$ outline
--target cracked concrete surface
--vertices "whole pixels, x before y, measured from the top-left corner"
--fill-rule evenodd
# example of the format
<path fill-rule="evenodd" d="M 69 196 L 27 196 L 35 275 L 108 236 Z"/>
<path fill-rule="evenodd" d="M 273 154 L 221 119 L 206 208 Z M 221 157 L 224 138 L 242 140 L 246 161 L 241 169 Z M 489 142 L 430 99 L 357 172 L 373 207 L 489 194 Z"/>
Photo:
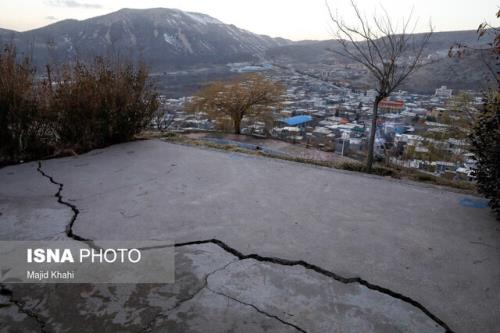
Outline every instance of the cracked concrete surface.
<path fill-rule="evenodd" d="M 495 332 L 498 326 L 500 285 L 500 229 L 487 210 L 462 207 L 458 204 L 464 195 L 440 189 L 279 161 L 173 145 L 158 141 L 142 141 L 112 147 L 77 157 L 42 162 L 43 178 L 34 163 L 0 169 L 0 199 L 1 239 L 54 239 L 69 236 L 76 240 L 174 239 L 185 246 L 177 246 L 176 283 L 172 285 L 111 286 L 67 285 L 35 287 L 10 285 L 0 304 L 0 332 L 41 331 L 37 323 L 41 318 L 49 332 L 161 332 L 222 332 L 303 331 L 314 332 L 441 332 L 447 329 L 459 332 Z M 220 242 L 198 242 L 205 239 L 216 239 Z"/>
<path fill-rule="evenodd" d="M 434 332 L 445 332 L 443 328 L 425 314 L 404 301 L 369 289 L 361 285 L 345 284 L 301 266 L 288 266 L 251 259 L 240 259 L 213 243 L 178 245 L 176 253 L 176 283 L 163 285 L 47 285 L 35 288 L 11 284 L 11 307 L 0 308 L 3 323 L 0 327 L 10 331 L 24 331 L 25 327 L 39 326 L 41 332 L 264 332 Z M 13 308 L 23 310 L 16 313 Z"/>
<path fill-rule="evenodd" d="M 0 240 L 62 239 L 66 239 L 64 232 L 68 223 L 72 216 L 72 212 L 59 204 L 54 198 L 54 186 L 48 183 L 46 179 L 39 175 L 35 162 L 14 167 L 8 167 L 0 170 L 0 219 L 1 223 L 0 232 Z"/>

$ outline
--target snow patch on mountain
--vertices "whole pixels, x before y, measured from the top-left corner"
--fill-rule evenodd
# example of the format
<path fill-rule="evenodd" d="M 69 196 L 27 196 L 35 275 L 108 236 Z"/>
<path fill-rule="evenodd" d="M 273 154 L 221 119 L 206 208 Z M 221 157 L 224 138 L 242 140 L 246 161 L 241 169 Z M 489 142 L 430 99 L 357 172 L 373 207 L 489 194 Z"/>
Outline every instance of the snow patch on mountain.
<path fill-rule="evenodd" d="M 185 12 L 184 14 L 197 22 L 204 25 L 211 24 L 223 24 L 222 22 L 214 18 L 207 15 L 202 14 L 198 13 L 189 12 Z"/>
<path fill-rule="evenodd" d="M 194 52 L 190 43 L 186 36 L 179 30 L 178 35 L 178 36 L 184 47 L 190 54 L 193 54 Z"/>
<path fill-rule="evenodd" d="M 176 40 L 174 36 L 171 36 L 166 33 L 163 34 L 163 35 L 165 42 L 174 46 L 176 45 Z"/>

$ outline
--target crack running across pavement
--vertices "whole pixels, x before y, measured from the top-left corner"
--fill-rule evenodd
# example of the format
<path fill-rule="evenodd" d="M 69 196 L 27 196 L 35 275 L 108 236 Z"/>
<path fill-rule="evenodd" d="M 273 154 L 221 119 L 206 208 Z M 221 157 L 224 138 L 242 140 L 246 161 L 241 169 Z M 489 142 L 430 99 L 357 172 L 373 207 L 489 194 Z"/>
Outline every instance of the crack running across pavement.
<path fill-rule="evenodd" d="M 233 297 L 225 294 L 221 292 L 215 290 L 209 287 L 209 278 L 213 275 L 226 269 L 231 265 L 242 260 L 238 259 L 234 261 L 232 261 L 217 269 L 205 275 L 203 285 L 199 288 L 193 293 L 189 296 L 177 302 L 175 306 L 170 309 L 165 312 L 167 313 L 158 312 L 145 328 L 139 331 L 139 333 L 145 333 L 150 332 L 156 327 L 156 323 L 160 318 L 164 319 L 168 319 L 170 315 L 173 311 L 177 309 L 184 304 L 192 300 L 205 289 L 217 295 L 222 297 L 227 298 L 233 301 L 252 308 L 259 313 L 264 315 L 269 318 L 276 320 L 285 325 L 290 326 L 302 333 L 307 333 L 305 330 L 292 323 L 286 321 L 276 316 L 266 312 L 260 309 L 256 306 L 252 304 L 244 302 Z"/>
<path fill-rule="evenodd" d="M 180 300 L 171 308 L 166 311 L 166 313 L 159 311 L 148 324 L 146 327 L 139 331 L 139 333 L 146 333 L 152 331 L 156 326 L 156 322 L 161 318 L 168 319 L 170 313 L 177 309 L 182 305 L 192 300 L 205 289 L 209 289 L 208 286 L 208 280 L 210 276 L 218 272 L 225 270 L 229 266 L 234 263 L 240 260 L 234 260 L 215 270 L 206 274 L 203 280 L 203 285 L 199 288 L 193 293 L 185 298 Z"/>
<path fill-rule="evenodd" d="M 445 330 L 446 333 L 453 333 L 450 327 L 442 320 L 432 313 L 432 312 L 419 302 L 409 297 L 381 286 L 372 283 L 359 277 L 344 277 L 313 264 L 307 262 L 303 260 L 292 260 L 275 257 L 268 257 L 255 254 L 250 254 L 246 255 L 231 247 L 225 243 L 217 239 L 188 242 L 175 244 L 175 247 L 198 245 L 205 244 L 215 244 L 227 252 L 237 257 L 241 260 L 252 259 L 261 262 L 266 262 L 286 266 L 300 266 L 328 277 L 345 284 L 352 284 L 357 283 L 369 289 L 385 294 L 409 304 L 417 308 Z"/>
<path fill-rule="evenodd" d="M 302 260 L 292 260 L 275 257 L 268 257 L 255 254 L 250 254 L 246 255 L 231 247 L 220 240 L 216 239 L 208 239 L 174 244 L 173 247 L 180 247 L 207 244 L 215 244 L 225 251 L 236 257 L 240 260 L 253 259 L 260 262 L 266 262 L 286 266 L 301 266 L 309 270 L 311 270 L 345 284 L 359 284 L 367 288 L 400 300 L 411 305 L 420 310 L 448 333 L 453 333 L 450 327 L 423 305 L 410 297 L 381 286 L 372 283 L 360 277 L 344 277 L 328 270 Z M 64 200 L 62 193 L 65 184 L 55 181 L 53 177 L 45 173 L 42 169 L 42 163 L 39 161 L 37 170 L 40 174 L 49 179 L 51 183 L 59 186 L 58 192 L 54 195 L 59 203 L 68 207 L 73 211 L 73 215 L 69 223 L 66 228 L 66 235 L 70 238 L 87 244 L 93 246 L 93 240 L 87 239 L 78 235 L 73 232 L 73 228 L 79 213 L 78 207 Z M 205 286 L 199 290 L 191 297 L 180 303 L 181 304 L 194 298 L 201 290 L 205 288 L 209 289 L 205 283 Z M 251 306 L 258 311 L 269 316 L 274 317 L 265 313 L 253 305 L 234 300 L 246 305 Z M 289 324 L 276 317 L 281 323 Z M 297 327 L 292 324 L 295 328 L 304 332 L 300 327 Z M 207 281 L 210 274 L 205 277 Z M 222 295 L 226 297 L 233 299 L 226 295 Z"/>
<path fill-rule="evenodd" d="M 42 169 L 42 164 L 39 160 L 37 170 L 41 175 L 49 180 L 53 184 L 58 186 L 58 191 L 53 195 L 57 198 L 57 202 L 68 207 L 73 211 L 73 215 L 69 223 L 66 227 L 66 236 L 76 241 L 84 242 L 88 244 L 91 240 L 81 237 L 75 234 L 72 229 L 79 214 L 78 208 L 74 205 L 68 202 L 63 199 L 62 192 L 65 185 L 56 181 L 55 181 L 53 177 L 45 173 Z"/>
<path fill-rule="evenodd" d="M 244 302 L 240 300 L 228 295 L 218 291 L 211 289 L 207 284 L 206 289 L 217 295 L 227 298 L 233 301 L 252 308 L 259 313 L 265 315 L 265 316 L 278 321 L 283 324 L 292 327 L 298 331 L 303 333 L 307 333 L 305 330 L 294 324 L 286 321 L 275 315 L 270 314 L 260 309 L 256 306 L 253 304 Z"/>

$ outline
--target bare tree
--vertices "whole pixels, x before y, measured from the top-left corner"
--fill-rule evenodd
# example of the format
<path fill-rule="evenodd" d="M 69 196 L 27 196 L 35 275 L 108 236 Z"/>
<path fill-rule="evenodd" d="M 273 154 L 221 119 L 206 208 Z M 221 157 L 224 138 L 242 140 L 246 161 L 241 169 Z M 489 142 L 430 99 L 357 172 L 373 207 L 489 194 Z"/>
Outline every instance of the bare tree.
<path fill-rule="evenodd" d="M 355 2 L 351 0 L 351 5 L 357 20 L 352 24 L 345 23 L 338 15 L 333 13 L 327 1 L 326 2 L 331 19 L 334 25 L 334 36 L 341 46 L 331 51 L 364 66 L 376 81 L 376 88 L 377 94 L 373 106 L 373 113 L 367 161 L 367 169 L 370 173 L 373 163 L 374 147 L 378 114 L 378 106 L 381 101 L 386 98 L 414 72 L 424 65 L 424 51 L 432 34 L 433 29 L 431 25 L 428 33 L 420 34 L 414 34 L 416 22 L 413 18 L 413 12 L 399 25 L 394 23 L 388 13 L 384 10 L 381 16 L 374 16 L 370 19 L 364 16 Z"/>
<path fill-rule="evenodd" d="M 240 76 L 233 80 L 226 82 L 215 82 L 202 89 L 197 95 L 193 103 L 187 106 L 187 111 L 195 112 L 201 111 L 207 114 L 209 118 L 216 120 L 227 119 L 231 120 L 235 134 L 240 134 L 241 130 L 241 124 L 244 117 L 256 119 L 265 119 L 270 113 L 270 107 L 277 107 L 280 103 L 283 90 L 281 84 L 268 80 L 260 74 L 249 74 Z"/>
<path fill-rule="evenodd" d="M 155 111 L 153 115 L 153 122 L 157 130 L 161 131 L 159 132 L 164 132 L 168 130 L 173 123 L 176 115 L 174 110 L 170 107 L 168 107 L 162 106 Z"/>

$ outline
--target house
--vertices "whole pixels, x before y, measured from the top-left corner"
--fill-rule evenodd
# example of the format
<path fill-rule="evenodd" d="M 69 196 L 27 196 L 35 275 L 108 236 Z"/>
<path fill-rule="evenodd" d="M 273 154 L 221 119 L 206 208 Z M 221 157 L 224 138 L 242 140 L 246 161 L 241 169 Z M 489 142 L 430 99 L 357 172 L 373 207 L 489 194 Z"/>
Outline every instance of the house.
<path fill-rule="evenodd" d="M 431 116 L 437 119 L 441 118 L 445 113 L 448 110 L 445 108 L 439 107 L 435 107 L 431 112 Z"/>
<path fill-rule="evenodd" d="M 435 94 L 435 96 L 440 97 L 450 98 L 452 95 L 453 91 L 452 89 L 448 89 L 447 86 L 443 86 L 440 88 L 436 89 Z"/>
<path fill-rule="evenodd" d="M 455 171 L 456 167 L 455 163 L 443 161 L 436 161 L 431 163 L 431 165 L 435 167 L 435 173 L 441 174 L 446 172 L 447 171 Z"/>
<path fill-rule="evenodd" d="M 386 113 L 400 112 L 404 110 L 405 106 L 405 105 L 404 101 L 400 100 L 394 100 L 384 99 L 379 103 L 378 107 L 380 112 L 388 112 Z"/>
<path fill-rule="evenodd" d="M 284 118 L 284 122 L 289 126 L 292 126 L 303 127 L 309 122 L 313 120 L 312 116 L 308 115 L 300 115 L 292 117 L 285 119 Z"/>

